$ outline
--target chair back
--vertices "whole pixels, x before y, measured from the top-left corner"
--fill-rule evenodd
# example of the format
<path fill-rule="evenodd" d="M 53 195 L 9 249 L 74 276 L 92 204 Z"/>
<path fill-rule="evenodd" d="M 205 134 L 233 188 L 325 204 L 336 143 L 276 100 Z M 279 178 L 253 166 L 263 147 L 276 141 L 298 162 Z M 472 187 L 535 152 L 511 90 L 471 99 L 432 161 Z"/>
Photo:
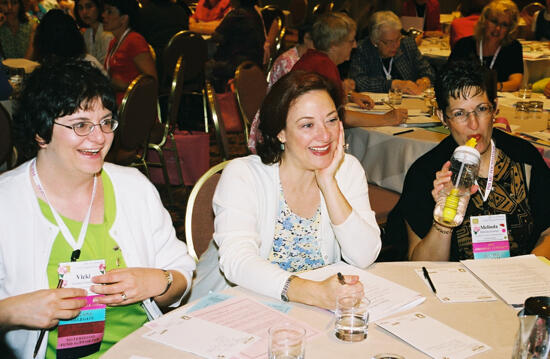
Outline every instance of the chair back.
<path fill-rule="evenodd" d="M 8 170 L 11 166 L 13 149 L 12 143 L 11 132 L 11 119 L 9 114 L 7 110 L 0 104 L 0 165 L 7 163 Z"/>
<path fill-rule="evenodd" d="M 273 5 L 267 5 L 261 9 L 262 16 L 267 28 L 271 30 L 271 25 L 274 21 L 277 24 L 276 29 L 277 29 L 276 34 L 268 33 L 268 37 L 275 36 L 272 38 L 268 38 L 271 44 L 270 53 L 270 57 L 265 70 L 269 71 L 275 59 L 281 51 L 283 39 L 286 31 L 285 16 L 281 9 Z"/>
<path fill-rule="evenodd" d="M 222 160 L 226 160 L 229 159 L 229 146 L 226 132 L 224 123 L 222 119 L 215 93 L 212 84 L 207 80 L 205 84 L 206 90 L 205 94 L 207 98 L 206 101 L 208 104 L 215 133 L 216 139 L 220 152 Z"/>
<path fill-rule="evenodd" d="M 252 121 L 260 107 L 266 95 L 267 89 L 267 85 L 266 76 L 262 69 L 254 63 L 250 61 L 244 61 L 237 69 L 235 75 L 235 87 L 237 100 L 243 121 L 243 126 L 245 137 L 245 139 L 248 139 L 249 129 Z"/>
<path fill-rule="evenodd" d="M 152 128 L 158 120 L 157 96 L 158 90 L 157 80 L 151 76 L 147 75 L 141 75 L 132 81 L 127 90 L 121 104 L 119 111 L 119 128 L 115 134 L 115 141 L 113 150 L 114 162 L 123 165 L 128 165 L 135 161 L 135 156 L 145 156 L 150 133 Z M 122 151 L 129 154 L 122 160 L 116 151 Z"/>
<path fill-rule="evenodd" d="M 291 0 L 289 7 L 290 13 L 291 25 L 295 28 L 303 24 L 307 17 L 308 1 L 306 0 Z"/>
<path fill-rule="evenodd" d="M 534 16 L 535 12 L 545 10 L 546 8 L 545 6 L 538 2 L 533 2 L 524 6 L 521 10 L 520 14 L 523 16 L 527 15 L 530 16 Z"/>
<path fill-rule="evenodd" d="M 177 62 L 180 56 L 183 56 L 183 61 L 185 64 L 185 88 L 192 89 L 198 91 L 202 87 L 204 72 L 204 65 L 208 57 L 207 43 L 200 35 L 187 30 L 183 30 L 173 35 L 164 49 L 163 56 L 164 77 L 161 81 L 162 89 L 169 90 L 172 79 L 172 75 Z"/>
<path fill-rule="evenodd" d="M 167 113 L 166 123 L 168 124 L 170 130 L 173 130 L 176 126 L 183 92 L 184 76 L 184 60 L 183 56 L 180 56 L 177 61 L 173 73 L 170 93 L 168 98 Z"/>
<path fill-rule="evenodd" d="M 330 12 L 332 12 L 334 7 L 334 2 L 330 1 L 331 2 L 323 2 L 316 4 L 313 8 L 312 13 L 315 17 L 316 16 Z"/>
<path fill-rule="evenodd" d="M 220 173 L 229 162 L 228 160 L 211 167 L 206 173 L 202 175 L 193 188 L 188 199 L 185 217 L 185 233 L 189 254 L 197 261 L 207 248 L 213 236 L 214 230 L 214 215 L 212 205 L 213 196 L 221 174 Z"/>

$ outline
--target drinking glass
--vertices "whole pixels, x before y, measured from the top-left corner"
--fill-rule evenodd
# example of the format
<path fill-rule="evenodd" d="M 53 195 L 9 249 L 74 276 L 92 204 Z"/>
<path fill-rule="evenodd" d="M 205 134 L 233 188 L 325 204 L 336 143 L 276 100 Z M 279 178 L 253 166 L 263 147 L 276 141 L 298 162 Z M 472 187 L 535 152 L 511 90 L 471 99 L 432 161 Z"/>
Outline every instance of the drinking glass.
<path fill-rule="evenodd" d="M 362 294 L 338 296 L 337 300 L 335 314 L 335 336 L 339 339 L 344 341 L 355 342 L 364 340 L 367 336 L 369 315 L 368 308 L 370 301 Z"/>
<path fill-rule="evenodd" d="M 269 328 L 268 351 L 268 359 L 305 359 L 305 336 L 306 332 L 305 329 L 294 325 L 290 323 L 283 323 Z"/>
<path fill-rule="evenodd" d="M 522 85 L 518 92 L 518 97 L 524 99 L 530 99 L 532 95 L 532 85 L 533 84 L 530 83 Z"/>
<path fill-rule="evenodd" d="M 390 104 L 393 105 L 401 105 L 402 101 L 402 91 L 399 89 L 390 89 L 388 95 L 388 99 Z"/>

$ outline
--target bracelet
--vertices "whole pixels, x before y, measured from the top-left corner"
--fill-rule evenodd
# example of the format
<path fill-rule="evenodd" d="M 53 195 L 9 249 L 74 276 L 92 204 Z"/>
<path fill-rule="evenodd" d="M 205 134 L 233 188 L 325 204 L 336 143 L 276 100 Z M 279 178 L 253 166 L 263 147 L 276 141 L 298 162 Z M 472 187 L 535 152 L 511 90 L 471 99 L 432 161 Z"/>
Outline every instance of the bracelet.
<path fill-rule="evenodd" d="M 451 234 L 453 230 L 452 228 L 446 227 L 441 225 L 435 221 L 433 221 L 433 225 L 436 230 L 440 233 L 446 235 Z M 446 230 L 442 229 L 441 227 L 448 229 Z"/>
<path fill-rule="evenodd" d="M 347 98 L 348 102 L 351 102 L 352 91 L 349 91 L 347 94 Z"/>
<path fill-rule="evenodd" d="M 290 284 L 290 282 L 297 276 L 293 275 L 290 275 L 287 279 L 284 284 L 283 289 L 281 293 L 281 300 L 285 302 L 288 302 L 289 300 L 288 295 L 288 291 Z"/>
<path fill-rule="evenodd" d="M 163 292 L 156 296 L 161 296 L 165 294 L 170 288 L 172 284 L 173 280 L 173 276 L 172 273 L 166 270 L 162 270 L 166 279 L 167 283 L 166 287 Z"/>

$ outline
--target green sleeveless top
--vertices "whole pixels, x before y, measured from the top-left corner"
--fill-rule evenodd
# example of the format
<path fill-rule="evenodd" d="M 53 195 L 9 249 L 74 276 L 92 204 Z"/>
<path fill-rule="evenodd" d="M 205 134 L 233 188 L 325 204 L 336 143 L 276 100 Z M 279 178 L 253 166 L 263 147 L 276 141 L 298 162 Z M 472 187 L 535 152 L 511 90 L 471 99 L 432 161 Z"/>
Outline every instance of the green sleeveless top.
<path fill-rule="evenodd" d="M 102 171 L 101 177 L 104 193 L 104 222 L 100 224 L 89 224 L 84 242 L 81 251 L 79 261 L 105 259 L 106 271 L 117 268 L 127 268 L 121 252 L 115 240 L 108 234 L 116 216 L 116 204 L 113 185 L 105 171 Z M 98 358 L 112 346 L 129 334 L 141 327 L 147 320 L 147 315 L 139 302 L 121 307 L 111 307 L 107 305 L 104 336 L 99 351 L 85 358 Z M 65 240 L 60 231 L 53 243 L 47 269 L 49 288 L 56 288 L 58 281 L 58 264 L 62 262 L 69 262 L 73 249 Z M 49 332 L 46 359 L 55 359 L 58 333 L 56 328 Z M 78 237 L 82 223 L 61 216 L 74 238 Z M 42 213 L 50 222 L 57 225 L 49 206 L 46 202 L 39 199 L 39 203 Z"/>

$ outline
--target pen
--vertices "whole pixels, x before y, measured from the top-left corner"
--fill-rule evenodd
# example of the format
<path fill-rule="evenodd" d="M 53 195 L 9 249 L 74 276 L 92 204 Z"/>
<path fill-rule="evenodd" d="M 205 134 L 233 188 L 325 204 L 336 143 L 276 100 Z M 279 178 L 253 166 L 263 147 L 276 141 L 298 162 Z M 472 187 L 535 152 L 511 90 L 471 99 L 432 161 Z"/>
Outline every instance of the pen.
<path fill-rule="evenodd" d="M 40 332 L 37 342 L 35 346 L 34 351 L 33 358 L 37 358 L 36 357 L 41 346 L 41 343 L 43 339 L 46 332 L 46 329 L 42 329 Z M 76 249 L 78 250 L 74 250 L 71 254 L 71 259 L 70 257 L 71 262 L 74 262 L 78 260 L 81 252 L 80 249 Z M 58 282 L 56 289 L 62 288 L 63 280 L 64 279 L 59 279 Z"/>
<path fill-rule="evenodd" d="M 338 272 L 337 274 L 338 280 L 341 285 L 345 285 L 346 284 L 345 279 L 341 272 Z"/>
<path fill-rule="evenodd" d="M 402 134 L 409 133 L 414 131 L 414 129 L 410 129 L 402 131 L 394 133 L 393 132 L 393 136 L 401 135 Z"/>
<path fill-rule="evenodd" d="M 435 292 L 436 294 L 436 289 L 432 281 L 426 268 L 427 267 L 422 267 L 423 274 L 425 278 L 428 282 L 434 294 Z"/>

